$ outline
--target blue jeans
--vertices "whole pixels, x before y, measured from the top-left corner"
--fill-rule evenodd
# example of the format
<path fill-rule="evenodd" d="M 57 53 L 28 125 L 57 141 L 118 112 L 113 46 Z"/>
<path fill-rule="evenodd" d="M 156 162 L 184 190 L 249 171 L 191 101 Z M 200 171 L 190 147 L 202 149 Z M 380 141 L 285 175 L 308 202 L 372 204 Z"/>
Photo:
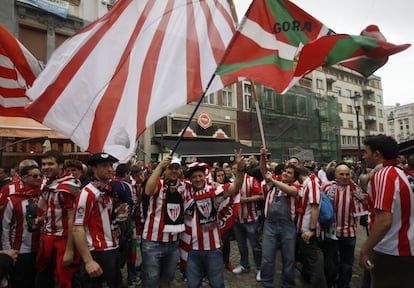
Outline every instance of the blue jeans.
<path fill-rule="evenodd" d="M 211 288 L 224 288 L 223 261 L 222 249 L 216 249 L 214 250 L 190 250 L 188 254 L 187 267 L 187 280 L 188 288 L 197 288 L 201 287 L 202 281 L 205 275 L 207 277 Z"/>
<path fill-rule="evenodd" d="M 261 283 L 262 287 L 274 287 L 274 280 L 276 257 L 276 253 L 277 249 L 281 248 L 282 263 L 282 288 L 295 287 L 295 255 L 296 233 L 296 228 L 293 222 L 289 223 L 285 221 L 281 223 L 274 221 L 270 221 L 266 217 L 264 224 L 263 232 L 262 249 L 261 278 Z"/>
<path fill-rule="evenodd" d="M 352 270 L 354 259 L 354 253 L 356 241 L 356 237 L 338 237 L 339 240 L 325 239 L 325 269 L 326 279 L 329 287 L 336 284 L 338 288 L 343 288 L 350 287 L 350 283 L 352 276 Z"/>
<path fill-rule="evenodd" d="M 247 239 L 249 239 L 250 245 L 252 247 L 255 264 L 257 270 L 261 270 L 261 265 L 262 249 L 261 244 L 259 240 L 258 229 L 258 221 L 254 221 L 247 223 L 234 223 L 233 228 L 236 238 L 240 254 L 240 264 L 245 268 L 249 268 L 249 261 L 248 252 Z"/>
<path fill-rule="evenodd" d="M 170 242 L 156 242 L 143 239 L 142 242 L 142 287 L 159 287 L 161 279 L 167 282 L 173 281 L 179 258 L 179 246 L 178 241 Z"/>

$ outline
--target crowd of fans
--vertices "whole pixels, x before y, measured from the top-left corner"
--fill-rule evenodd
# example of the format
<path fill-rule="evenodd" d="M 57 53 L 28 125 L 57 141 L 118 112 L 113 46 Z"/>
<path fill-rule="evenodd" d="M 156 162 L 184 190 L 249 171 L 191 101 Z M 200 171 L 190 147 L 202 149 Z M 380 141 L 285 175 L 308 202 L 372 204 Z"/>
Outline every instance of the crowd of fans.
<path fill-rule="evenodd" d="M 414 156 L 406 157 L 398 154 L 398 146 L 391 137 L 377 136 L 365 140 L 364 161 L 354 164 L 335 161 L 321 164 L 292 157 L 283 163 L 267 161 L 267 149 L 261 149 L 259 159 L 254 155 L 244 158 L 241 151 L 235 151 L 235 163 L 182 163 L 178 159 L 167 156 L 156 165 L 151 164 L 144 166 L 143 162 L 118 164 L 118 159 L 104 152 L 91 155 L 88 163 L 63 158 L 62 154 L 53 150 L 44 153 L 40 164 L 30 158 L 22 161 L 14 171 L 4 166 L 0 167 L 0 202 L 1 216 L 0 287 L 122 287 L 124 282 L 130 287 L 170 287 L 178 266 L 189 287 L 200 287 L 203 279 L 207 279 L 211 287 L 224 287 L 224 268 L 235 275 L 248 272 L 253 268 L 259 285 L 272 288 L 279 280 L 282 287 L 295 287 L 295 273 L 299 270 L 303 280 L 313 287 L 350 287 L 355 251 L 358 224 L 365 226 L 367 238 L 359 253 L 359 265 L 366 270 L 361 287 L 390 287 L 389 282 L 405 288 L 413 279 L 404 267 L 413 267 L 414 241 Z M 327 228 L 318 222 L 323 193 L 329 199 L 334 211 L 334 220 Z M 236 241 L 240 256 L 239 263 L 230 263 L 231 240 Z M 277 250 L 281 251 L 282 271 L 280 280 L 274 278 Z M 141 255 L 142 263 L 137 263 L 137 254 Z M 249 247 L 254 261 L 250 264 Z"/>

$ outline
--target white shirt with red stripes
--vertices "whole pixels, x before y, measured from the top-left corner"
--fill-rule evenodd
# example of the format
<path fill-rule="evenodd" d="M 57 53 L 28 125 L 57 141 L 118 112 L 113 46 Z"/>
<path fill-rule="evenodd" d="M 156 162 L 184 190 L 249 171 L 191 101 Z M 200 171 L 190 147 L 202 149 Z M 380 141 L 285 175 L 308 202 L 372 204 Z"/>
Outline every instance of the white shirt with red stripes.
<path fill-rule="evenodd" d="M 208 230 L 203 230 L 201 226 L 199 216 L 197 212 L 197 207 L 194 207 L 194 210 L 191 216 L 187 215 L 184 218 L 186 226 L 191 228 L 191 248 L 194 250 L 214 250 L 220 248 L 222 245 L 218 223 Z M 186 190 L 184 200 L 184 205 L 185 209 L 193 205 L 197 205 L 194 201 L 194 196 L 200 196 L 208 198 L 214 198 L 222 194 L 231 184 L 227 183 L 221 185 L 214 189 L 211 185 L 206 185 L 203 190 L 194 191 L 190 182 L 186 182 Z M 213 209 L 213 207 L 208 207 L 209 209 Z M 218 220 L 218 214 L 217 216 L 217 222 Z"/>
<path fill-rule="evenodd" d="M 53 180 L 46 185 L 41 195 L 38 206 L 44 213 L 45 218 L 44 221 L 44 234 L 62 237 L 67 237 L 68 229 L 68 215 L 67 213 L 68 209 L 73 209 L 74 201 L 76 196 L 79 192 L 80 182 L 71 175 L 64 175 L 64 176 Z"/>
<path fill-rule="evenodd" d="M 321 201 L 321 194 L 319 181 L 317 181 L 309 177 L 302 183 L 302 189 L 299 190 L 298 219 L 297 225 L 298 229 L 298 233 L 310 231 L 312 205 L 319 205 Z M 317 236 L 319 233 L 318 222 L 316 227 L 317 231 Z"/>
<path fill-rule="evenodd" d="M 258 216 L 257 202 L 245 202 L 241 204 L 238 212 L 238 216 L 235 220 L 236 223 L 248 223 L 253 222 L 258 220 L 259 214 Z M 242 186 L 239 191 L 240 197 L 250 197 L 258 195 L 264 195 L 262 190 L 259 182 L 253 177 L 245 173 L 245 175 Z"/>
<path fill-rule="evenodd" d="M 386 166 L 373 174 L 368 187 L 368 193 L 373 201 L 374 209 L 392 213 L 392 226 L 381 241 L 374 247 L 374 250 L 385 254 L 397 256 L 414 256 L 414 183 L 410 183 L 408 177 L 402 169 L 392 166 Z M 371 225 L 374 225 L 374 217 L 372 217 Z"/>
<path fill-rule="evenodd" d="M 165 211 L 166 200 L 167 186 L 162 178 L 159 178 L 157 185 L 158 192 L 151 196 L 149 200 L 148 211 L 147 217 L 145 221 L 142 237 L 144 239 L 157 242 L 166 242 L 177 241 L 179 237 L 179 233 L 163 232 Z M 179 181 L 177 186 L 177 192 L 181 194 L 183 198 L 186 187 L 183 181 Z"/>
<path fill-rule="evenodd" d="M 262 188 L 268 191 L 266 195 L 265 206 L 264 214 L 265 212 L 265 217 L 267 217 L 268 210 L 274 199 L 274 198 L 279 197 L 288 197 L 288 201 L 290 208 L 290 214 L 292 221 L 294 221 L 296 217 L 296 212 L 298 203 L 297 199 L 298 198 L 293 196 L 289 196 L 284 192 L 280 190 L 271 183 L 268 183 Z M 301 185 L 294 183 L 292 183 L 287 185 L 292 186 L 297 187 L 298 191 L 301 189 Z M 275 178 L 278 179 L 280 178 Z"/>
<path fill-rule="evenodd" d="M 2 224 L 2 250 L 9 250 L 11 249 L 19 251 L 19 253 L 29 253 L 38 251 L 40 243 L 40 229 L 37 229 L 32 232 L 28 232 L 28 224 L 26 220 L 26 208 L 29 203 L 29 198 L 35 203 L 37 203 L 39 196 L 28 196 L 18 195 L 13 193 L 9 197 L 3 213 Z"/>
<path fill-rule="evenodd" d="M 353 193 L 362 193 L 361 188 L 351 181 L 349 185 L 344 186 L 338 185 L 336 181 L 332 181 L 327 183 L 322 187 L 322 191 L 327 194 L 334 204 L 335 224 L 335 235 L 332 235 L 333 239 L 336 237 L 356 237 L 357 225 L 357 216 L 368 215 L 368 210 L 366 206 L 356 199 L 353 195 Z"/>
<path fill-rule="evenodd" d="M 118 247 L 117 239 L 113 232 L 112 220 L 113 208 L 114 210 L 112 198 L 108 194 L 108 192 L 102 192 L 91 183 L 83 188 L 77 197 L 75 202 L 74 217 L 74 225 L 80 225 L 84 226 L 89 250 L 102 251 L 112 250 Z"/>

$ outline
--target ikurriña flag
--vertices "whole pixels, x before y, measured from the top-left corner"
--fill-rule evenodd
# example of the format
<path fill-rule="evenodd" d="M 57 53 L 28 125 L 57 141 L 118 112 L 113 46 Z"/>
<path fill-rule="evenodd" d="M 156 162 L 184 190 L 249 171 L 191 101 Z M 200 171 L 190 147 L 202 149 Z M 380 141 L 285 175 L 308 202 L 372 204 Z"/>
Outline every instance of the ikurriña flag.
<path fill-rule="evenodd" d="M 24 106 L 29 103 L 29 99 L 26 95 L 26 91 L 33 83 L 37 76 L 42 71 L 42 65 L 4 26 L 0 25 L 0 116 L 21 117 L 28 117 L 24 111 Z"/>
<path fill-rule="evenodd" d="M 28 114 L 45 125 L 67 136 L 80 147 L 92 152 L 104 151 L 124 160 L 128 158 L 134 153 L 136 140 L 145 129 L 160 118 L 188 103 L 199 99 L 205 90 L 235 31 L 228 0 L 156 0 L 119 0 L 106 15 L 83 29 L 67 40 L 54 52 L 45 69 L 39 76 L 27 94 L 34 102 L 25 109 Z M 235 81 L 229 77 L 215 77 L 207 93 L 218 90 Z"/>
<path fill-rule="evenodd" d="M 370 76 L 387 62 L 389 56 L 400 52 L 408 48 L 410 44 L 395 45 L 386 41 L 384 36 L 380 32 L 377 26 L 370 25 L 359 35 L 337 34 L 322 37 L 304 46 L 300 53 L 297 67 L 295 73 L 295 78 L 300 78 L 311 71 L 323 65 L 331 65 L 338 64 L 358 72 L 366 77 Z"/>
<path fill-rule="evenodd" d="M 228 75 L 249 78 L 273 89 L 280 93 L 286 90 L 292 80 L 296 66 L 296 57 L 303 46 L 309 42 L 334 32 L 288 0 L 254 0 L 249 8 L 229 46 L 224 58 L 216 72 L 219 75 Z"/>

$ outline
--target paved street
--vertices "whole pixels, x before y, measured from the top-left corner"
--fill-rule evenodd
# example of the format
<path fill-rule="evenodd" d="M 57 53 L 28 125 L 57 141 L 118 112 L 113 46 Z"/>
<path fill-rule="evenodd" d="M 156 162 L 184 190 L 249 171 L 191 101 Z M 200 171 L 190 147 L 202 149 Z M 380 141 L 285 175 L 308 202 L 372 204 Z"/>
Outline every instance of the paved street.
<path fill-rule="evenodd" d="M 238 275 L 235 275 L 229 271 L 225 269 L 224 275 L 226 288 L 237 288 L 244 287 L 248 288 L 253 287 L 260 287 L 260 283 L 255 280 L 256 274 L 255 269 L 250 269 L 250 272 Z M 355 250 L 355 259 L 352 280 L 351 287 L 356 288 L 360 287 L 362 276 L 362 271 L 359 267 L 357 262 L 359 257 L 357 257 L 360 245 L 362 244 L 366 237 L 365 231 L 363 227 L 358 227 L 358 233 L 357 246 Z M 231 261 L 236 267 L 239 263 L 239 254 L 236 241 L 231 241 Z M 275 273 L 275 287 L 280 287 L 281 263 L 281 257 L 278 252 L 277 259 L 277 265 Z M 173 287 L 186 287 L 186 284 L 183 280 L 181 273 L 177 270 L 176 276 Z M 302 280 L 299 273 L 297 272 L 296 287 L 300 288 L 309 287 Z M 253 259 L 250 253 L 250 264 L 254 263 Z M 204 282 L 202 287 L 209 287 L 208 283 Z M 249 253 L 251 250 L 249 245 Z"/>

